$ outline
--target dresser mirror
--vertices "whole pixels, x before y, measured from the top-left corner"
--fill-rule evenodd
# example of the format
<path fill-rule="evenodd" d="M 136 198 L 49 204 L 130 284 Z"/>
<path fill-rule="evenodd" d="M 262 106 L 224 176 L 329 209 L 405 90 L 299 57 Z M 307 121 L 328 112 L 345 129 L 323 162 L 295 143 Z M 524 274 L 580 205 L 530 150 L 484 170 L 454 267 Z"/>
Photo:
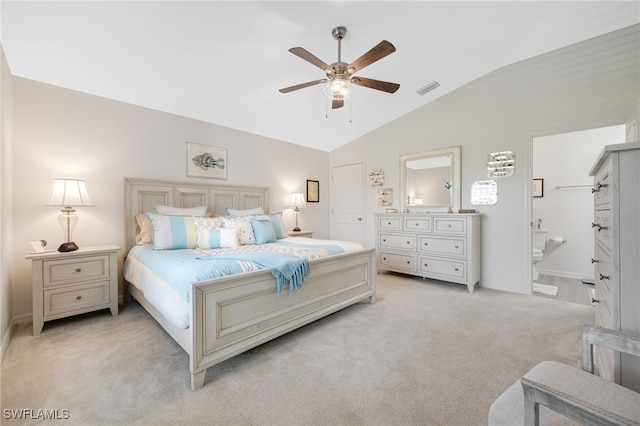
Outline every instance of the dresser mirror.
<path fill-rule="evenodd" d="M 461 207 L 461 195 L 460 186 L 461 178 L 460 155 L 461 151 L 460 146 L 455 146 L 436 150 L 400 155 L 400 176 L 401 202 L 402 208 L 411 211 L 445 211 L 450 208 L 455 212 Z"/>

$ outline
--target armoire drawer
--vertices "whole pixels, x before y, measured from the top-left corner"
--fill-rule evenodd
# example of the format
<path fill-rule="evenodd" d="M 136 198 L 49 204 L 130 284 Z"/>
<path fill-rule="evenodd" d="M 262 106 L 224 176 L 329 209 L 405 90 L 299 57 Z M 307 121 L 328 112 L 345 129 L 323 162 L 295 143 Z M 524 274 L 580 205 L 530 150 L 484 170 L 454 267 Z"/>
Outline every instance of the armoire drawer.
<path fill-rule="evenodd" d="M 415 251 L 416 245 L 416 235 L 389 234 L 380 234 L 379 239 L 379 246 L 383 248 L 389 248 Z"/>
<path fill-rule="evenodd" d="M 432 228 L 432 223 L 431 218 L 425 217 L 427 218 L 405 218 L 404 223 L 404 231 L 412 231 L 431 232 Z"/>
<path fill-rule="evenodd" d="M 415 263 L 416 265 L 416 257 L 415 255 L 391 253 L 382 251 L 379 255 L 379 262 L 380 266 L 387 267 L 398 270 L 403 270 L 407 272 L 415 272 L 416 270 Z"/>
<path fill-rule="evenodd" d="M 595 239 L 597 241 L 609 252 L 613 246 L 612 235 L 613 237 L 612 228 L 613 225 L 610 210 L 594 210 L 594 221 L 592 225 Z"/>
<path fill-rule="evenodd" d="M 466 239 L 444 238 L 425 236 L 420 236 L 419 243 L 419 251 L 426 253 L 460 256 L 464 256 L 466 253 Z"/>
<path fill-rule="evenodd" d="M 610 157 L 606 162 L 594 176 L 594 186 L 593 190 L 594 198 L 594 204 L 597 208 L 601 208 L 608 204 L 610 204 L 612 200 L 611 195 L 613 191 L 611 177 L 612 179 L 612 163 Z"/>
<path fill-rule="evenodd" d="M 453 234 L 466 234 L 466 218 L 462 217 L 455 218 L 443 217 L 434 217 L 434 233 Z"/>
<path fill-rule="evenodd" d="M 427 274 L 434 276 L 438 276 L 462 280 L 466 280 L 466 262 L 461 260 L 456 260 L 442 259 L 430 257 L 425 257 L 421 256 L 418 271 Z"/>

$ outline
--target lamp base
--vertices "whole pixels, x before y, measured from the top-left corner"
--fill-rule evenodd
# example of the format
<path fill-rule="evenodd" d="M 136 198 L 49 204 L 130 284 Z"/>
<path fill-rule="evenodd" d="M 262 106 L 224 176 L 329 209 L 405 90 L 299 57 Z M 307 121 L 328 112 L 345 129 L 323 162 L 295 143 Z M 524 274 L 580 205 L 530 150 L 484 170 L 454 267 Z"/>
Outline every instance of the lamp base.
<path fill-rule="evenodd" d="M 294 232 L 298 232 L 302 230 L 298 227 L 294 227 L 292 231 Z"/>
<path fill-rule="evenodd" d="M 75 242 L 67 242 L 61 244 L 58 249 L 59 252 L 69 252 L 77 250 L 79 248 Z"/>

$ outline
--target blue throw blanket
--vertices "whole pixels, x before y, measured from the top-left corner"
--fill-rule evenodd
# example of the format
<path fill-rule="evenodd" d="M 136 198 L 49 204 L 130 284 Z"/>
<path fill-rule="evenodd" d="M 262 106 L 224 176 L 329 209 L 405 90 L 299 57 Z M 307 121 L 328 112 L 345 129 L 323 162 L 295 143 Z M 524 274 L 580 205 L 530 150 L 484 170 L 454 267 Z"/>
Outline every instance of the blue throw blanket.
<path fill-rule="evenodd" d="M 253 252 L 251 253 L 218 254 L 207 256 L 198 256 L 197 259 L 219 259 L 242 260 L 253 262 L 261 268 L 270 269 L 277 282 L 277 293 L 280 294 L 285 282 L 289 280 L 290 292 L 299 289 L 304 280 L 310 274 L 310 266 L 308 261 L 287 253 L 261 252 Z"/>

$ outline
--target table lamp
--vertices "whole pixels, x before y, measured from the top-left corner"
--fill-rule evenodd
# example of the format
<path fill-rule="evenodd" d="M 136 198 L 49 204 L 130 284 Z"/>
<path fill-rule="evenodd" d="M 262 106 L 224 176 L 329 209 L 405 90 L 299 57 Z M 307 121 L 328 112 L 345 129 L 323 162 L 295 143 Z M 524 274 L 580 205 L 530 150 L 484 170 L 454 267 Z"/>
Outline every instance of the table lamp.
<path fill-rule="evenodd" d="M 70 252 L 78 249 L 77 243 L 73 242 L 72 233 L 79 219 L 73 207 L 81 207 L 93 206 L 87 192 L 86 185 L 84 180 L 63 179 L 54 179 L 51 194 L 46 205 L 51 206 L 63 206 L 61 213 L 58 218 L 58 223 L 62 226 L 64 237 L 64 241 L 58 248 L 58 252 Z"/>

